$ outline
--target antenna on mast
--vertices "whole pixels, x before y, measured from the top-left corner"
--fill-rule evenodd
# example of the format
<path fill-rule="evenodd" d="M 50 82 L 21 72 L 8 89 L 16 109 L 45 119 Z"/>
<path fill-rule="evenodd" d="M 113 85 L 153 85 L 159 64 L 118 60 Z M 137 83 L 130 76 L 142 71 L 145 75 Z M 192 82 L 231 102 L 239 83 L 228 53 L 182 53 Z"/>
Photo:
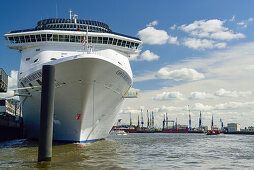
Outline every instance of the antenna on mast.
<path fill-rule="evenodd" d="M 72 13 L 71 8 L 69 12 L 70 14 L 70 20 L 72 17 Z"/>

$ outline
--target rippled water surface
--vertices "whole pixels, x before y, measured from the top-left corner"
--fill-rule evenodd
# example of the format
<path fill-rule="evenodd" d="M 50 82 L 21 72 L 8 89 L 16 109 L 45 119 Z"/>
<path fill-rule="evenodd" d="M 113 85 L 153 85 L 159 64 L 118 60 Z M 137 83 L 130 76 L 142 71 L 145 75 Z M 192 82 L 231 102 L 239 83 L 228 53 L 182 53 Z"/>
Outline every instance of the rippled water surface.
<path fill-rule="evenodd" d="M 36 142 L 29 141 L 24 139 L 8 141 L 0 143 L 0 169 L 4 168 L 15 169 L 39 169 L 43 168 L 48 169 L 254 169 L 254 135 L 226 135 L 222 134 L 217 136 L 208 136 L 204 134 L 164 134 L 156 133 L 154 134 L 129 134 L 125 136 L 110 136 L 104 140 L 89 144 L 54 144 L 53 149 L 53 156 L 51 162 L 37 163 L 38 146 Z"/>

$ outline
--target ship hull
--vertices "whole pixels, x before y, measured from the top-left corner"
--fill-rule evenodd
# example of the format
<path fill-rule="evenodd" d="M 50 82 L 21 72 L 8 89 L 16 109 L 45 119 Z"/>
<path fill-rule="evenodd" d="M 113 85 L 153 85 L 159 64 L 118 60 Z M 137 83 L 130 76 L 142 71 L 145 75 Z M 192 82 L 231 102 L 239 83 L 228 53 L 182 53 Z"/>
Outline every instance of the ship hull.
<path fill-rule="evenodd" d="M 55 65 L 55 75 L 56 85 L 55 92 L 54 115 L 53 136 L 53 140 L 67 142 L 77 142 L 84 143 L 98 140 L 106 137 L 109 133 L 115 121 L 116 116 L 124 99 L 123 98 L 123 94 L 128 91 L 132 83 L 132 78 L 124 69 L 109 61 L 103 59 L 95 55 L 90 54 L 86 56 L 76 57 L 75 59 L 67 60 L 57 63 L 52 62 L 47 64 Z M 34 139 L 38 139 L 39 133 L 39 126 L 41 94 L 36 86 L 36 82 L 38 86 L 38 80 L 26 81 L 22 85 L 21 83 L 25 78 L 20 81 L 19 86 L 22 87 L 28 87 L 29 83 L 36 87 L 33 88 L 28 90 L 21 90 L 20 93 L 31 92 L 31 97 L 21 97 L 23 108 L 24 125 L 28 138 Z M 41 70 L 37 70 L 39 73 Z"/>

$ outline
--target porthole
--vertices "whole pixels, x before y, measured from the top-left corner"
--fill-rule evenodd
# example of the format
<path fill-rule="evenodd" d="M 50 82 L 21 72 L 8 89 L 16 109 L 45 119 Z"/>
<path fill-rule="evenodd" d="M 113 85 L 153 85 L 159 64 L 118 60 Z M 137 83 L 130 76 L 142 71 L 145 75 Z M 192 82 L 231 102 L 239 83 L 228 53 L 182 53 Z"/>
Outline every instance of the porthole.
<path fill-rule="evenodd" d="M 40 59 L 35 59 L 34 62 L 35 63 Z"/>
<path fill-rule="evenodd" d="M 29 61 L 30 59 L 31 58 L 26 58 L 26 61 Z"/>
<path fill-rule="evenodd" d="M 52 58 L 49 60 L 58 60 L 56 58 Z"/>

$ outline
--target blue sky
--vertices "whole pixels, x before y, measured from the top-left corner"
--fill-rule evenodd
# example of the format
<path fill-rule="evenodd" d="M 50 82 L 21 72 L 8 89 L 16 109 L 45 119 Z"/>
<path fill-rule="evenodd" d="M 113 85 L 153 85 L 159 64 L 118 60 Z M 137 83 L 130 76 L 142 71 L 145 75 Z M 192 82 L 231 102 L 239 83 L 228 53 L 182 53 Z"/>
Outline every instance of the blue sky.
<path fill-rule="evenodd" d="M 209 125 L 212 113 L 215 118 L 215 124 L 219 125 L 219 118 L 223 119 L 225 123 L 234 122 L 240 123 L 242 127 L 253 126 L 254 114 L 254 76 L 254 52 L 253 48 L 254 42 L 254 14 L 253 9 L 254 1 L 220 0 L 207 1 L 201 0 L 159 0 L 155 1 L 149 0 L 132 0 L 124 1 L 118 0 L 96 1 L 75 0 L 69 1 L 52 0 L 36 1 L 27 0 L 17 1 L 0 1 L 1 20 L 0 37 L 0 67 L 3 67 L 10 76 L 11 82 L 15 81 L 15 74 L 19 67 L 20 54 L 16 51 L 7 48 L 3 35 L 9 31 L 35 27 L 38 20 L 42 19 L 60 17 L 68 17 L 68 12 L 70 8 L 82 19 L 98 20 L 107 23 L 113 31 L 141 38 L 143 42 L 142 49 L 139 55 L 131 57 L 131 64 L 135 80 L 133 88 L 139 91 L 139 99 L 127 99 L 119 115 L 123 122 L 128 122 L 130 112 L 135 122 L 141 109 L 155 111 L 156 125 L 160 127 L 163 115 L 167 112 L 171 120 L 177 117 L 180 124 L 188 124 L 187 104 L 191 106 L 193 126 L 197 126 L 199 110 L 203 112 L 205 125 Z"/>

